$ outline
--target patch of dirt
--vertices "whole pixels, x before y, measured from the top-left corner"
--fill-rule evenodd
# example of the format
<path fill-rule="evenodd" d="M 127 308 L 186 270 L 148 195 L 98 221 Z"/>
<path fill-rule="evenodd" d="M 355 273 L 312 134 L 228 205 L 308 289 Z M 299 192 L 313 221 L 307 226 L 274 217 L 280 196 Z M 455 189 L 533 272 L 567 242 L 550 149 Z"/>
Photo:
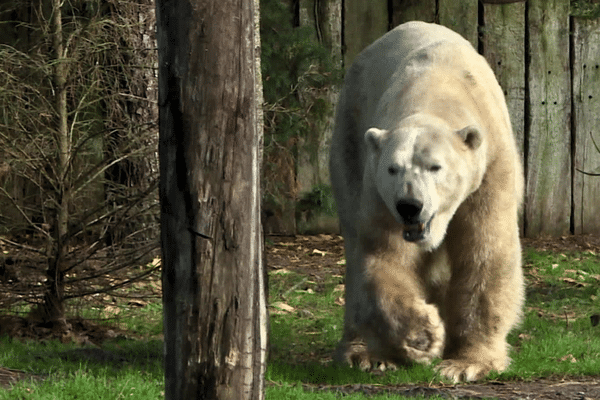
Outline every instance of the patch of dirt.
<path fill-rule="evenodd" d="M 325 274 L 335 274 L 344 275 L 345 264 L 339 262 L 344 259 L 343 239 L 340 235 L 330 234 L 322 234 L 310 236 L 271 236 L 267 237 L 266 253 L 267 267 L 272 271 L 284 269 L 314 277 L 319 277 Z M 588 235 L 572 235 L 556 238 L 550 238 L 522 239 L 523 248 L 531 248 L 541 251 L 570 254 L 578 252 L 591 252 L 600 255 L 600 236 Z"/>
<path fill-rule="evenodd" d="M 320 280 L 326 275 L 338 275 L 343 276 L 345 271 L 344 257 L 343 240 L 341 236 L 329 234 L 321 234 L 312 236 L 271 236 L 267 238 L 266 253 L 266 262 L 269 272 L 286 269 L 301 274 Z"/>
<path fill-rule="evenodd" d="M 539 251 L 548 251 L 556 253 L 592 252 L 596 254 L 600 254 L 600 236 L 594 235 L 569 235 L 556 238 L 545 237 L 532 239 L 526 238 L 521 240 L 524 247 L 528 247 L 533 248 Z"/>
<path fill-rule="evenodd" d="M 43 380 L 44 377 L 37 375 L 35 375 L 18 370 L 0 367 L 0 388 L 9 389 L 13 385 L 23 380 Z"/>
<path fill-rule="evenodd" d="M 503 382 L 495 381 L 484 381 L 480 383 L 453 385 L 411 385 L 393 386 L 370 384 L 342 385 L 338 386 L 303 384 L 304 390 L 317 392 L 328 391 L 346 395 L 354 393 L 362 393 L 366 395 L 385 394 L 393 394 L 413 397 L 438 395 L 445 398 L 458 399 L 482 399 L 487 398 L 510 399 L 532 399 L 577 400 L 600 399 L 600 379 L 593 377 L 557 377 L 526 382 L 512 381 Z M 266 262 L 270 272 L 285 269 L 309 276 L 318 281 L 332 274 L 344 276 L 345 265 L 339 261 L 344 259 L 343 241 L 342 236 L 325 234 L 313 236 L 268 236 L 266 248 Z M 522 239 L 523 248 L 533 248 L 539 251 L 548 251 L 560 254 L 570 254 L 578 252 L 591 252 L 600 255 L 600 237 L 589 235 L 575 235 L 552 238 Z M 270 385 L 278 385 L 274 381 Z"/>
<path fill-rule="evenodd" d="M 399 395 L 410 397 L 415 397 L 419 396 L 428 397 L 436 395 L 448 399 L 487 399 L 491 398 L 504 399 L 550 399 L 575 400 L 600 399 L 600 382 L 597 378 L 585 378 L 551 380 L 543 379 L 527 382 L 506 382 L 492 381 L 479 384 L 441 385 L 424 386 L 412 385 L 390 386 L 370 384 L 342 385 L 338 386 L 316 385 L 303 385 L 305 390 L 315 392 L 327 391 L 346 395 L 360 393 L 369 396 L 380 394 Z"/>
<path fill-rule="evenodd" d="M 14 339 L 43 341 L 50 340 L 58 340 L 64 343 L 91 344 L 99 346 L 106 340 L 118 337 L 130 337 L 131 335 L 124 331 L 117 328 L 104 325 L 96 324 L 90 321 L 79 317 L 66 319 L 66 331 L 60 327 L 56 327 L 38 322 L 33 319 L 11 315 L 0 315 L 0 336 L 7 336 Z"/>

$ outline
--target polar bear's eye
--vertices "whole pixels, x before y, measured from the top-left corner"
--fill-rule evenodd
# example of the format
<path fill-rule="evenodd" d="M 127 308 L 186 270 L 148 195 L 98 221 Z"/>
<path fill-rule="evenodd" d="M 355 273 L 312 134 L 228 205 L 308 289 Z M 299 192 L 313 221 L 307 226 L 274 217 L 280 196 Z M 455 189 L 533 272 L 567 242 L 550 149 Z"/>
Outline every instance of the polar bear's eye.
<path fill-rule="evenodd" d="M 431 172 L 436 172 L 440 171 L 442 167 L 439 165 L 436 164 L 431 166 L 430 165 L 429 170 Z"/>
<path fill-rule="evenodd" d="M 388 173 L 391 175 L 395 175 L 399 172 L 399 168 L 396 166 L 393 165 L 388 167 Z"/>

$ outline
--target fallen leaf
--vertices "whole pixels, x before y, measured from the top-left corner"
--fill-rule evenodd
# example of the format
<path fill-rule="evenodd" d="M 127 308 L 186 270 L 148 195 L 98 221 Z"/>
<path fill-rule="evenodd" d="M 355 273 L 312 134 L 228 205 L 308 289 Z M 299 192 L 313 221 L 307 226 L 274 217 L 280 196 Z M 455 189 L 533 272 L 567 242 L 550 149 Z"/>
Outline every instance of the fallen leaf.
<path fill-rule="evenodd" d="M 318 255 L 325 256 L 326 254 L 326 252 L 325 251 L 321 251 L 317 249 L 313 249 L 312 254 L 314 255 Z"/>
<path fill-rule="evenodd" d="M 333 290 L 334 292 L 341 291 L 343 292 L 345 289 L 345 285 L 343 284 L 338 284 Z"/>
<path fill-rule="evenodd" d="M 120 308 L 115 306 L 109 305 L 106 305 L 101 313 L 107 317 L 111 317 L 111 316 L 119 314 L 121 310 Z"/>
<path fill-rule="evenodd" d="M 573 285 L 576 287 L 583 287 L 589 285 L 588 283 L 578 281 L 578 280 L 572 278 L 564 277 L 560 279 L 560 280 L 566 283 L 568 283 Z"/>
<path fill-rule="evenodd" d="M 157 258 L 154 258 L 150 264 L 151 266 L 156 267 L 160 265 L 161 263 L 161 258 L 159 257 L 155 257 Z"/>
<path fill-rule="evenodd" d="M 584 271 L 581 270 L 567 269 L 563 271 L 566 273 L 571 273 L 575 274 L 588 275 L 588 273 Z"/>
<path fill-rule="evenodd" d="M 559 359 L 559 361 L 570 361 L 572 363 L 576 363 L 577 361 L 575 357 L 571 354 L 568 354 Z"/>
<path fill-rule="evenodd" d="M 282 311 L 288 312 L 292 312 L 295 311 L 295 308 L 291 306 L 286 303 L 282 302 L 278 302 L 271 305 L 281 310 Z"/>
<path fill-rule="evenodd" d="M 282 269 L 278 269 L 272 272 L 272 274 L 286 274 L 291 273 L 291 271 L 285 268 L 280 268 Z"/>
<path fill-rule="evenodd" d="M 131 306 L 142 307 L 146 306 L 148 304 L 146 301 L 140 300 L 129 300 L 127 304 Z"/>

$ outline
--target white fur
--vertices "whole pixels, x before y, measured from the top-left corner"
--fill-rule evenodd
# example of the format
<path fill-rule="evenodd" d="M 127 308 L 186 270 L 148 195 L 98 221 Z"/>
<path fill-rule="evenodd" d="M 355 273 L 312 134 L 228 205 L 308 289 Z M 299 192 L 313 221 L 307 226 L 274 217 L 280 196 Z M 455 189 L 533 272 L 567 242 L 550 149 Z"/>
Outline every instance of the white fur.
<path fill-rule="evenodd" d="M 370 368 L 379 362 L 389 365 L 408 361 L 427 362 L 443 354 L 440 372 L 453 380 L 478 379 L 493 369 L 502 370 L 508 365 L 506 335 L 518 320 L 523 300 L 523 288 L 517 218 L 523 185 L 522 171 L 503 95 L 489 66 L 467 41 L 447 28 L 420 22 L 411 22 L 398 27 L 367 48 L 348 71 L 338 105 L 330 160 L 331 179 L 345 242 L 347 262 L 345 332 L 337 352 L 337 359 Z"/>

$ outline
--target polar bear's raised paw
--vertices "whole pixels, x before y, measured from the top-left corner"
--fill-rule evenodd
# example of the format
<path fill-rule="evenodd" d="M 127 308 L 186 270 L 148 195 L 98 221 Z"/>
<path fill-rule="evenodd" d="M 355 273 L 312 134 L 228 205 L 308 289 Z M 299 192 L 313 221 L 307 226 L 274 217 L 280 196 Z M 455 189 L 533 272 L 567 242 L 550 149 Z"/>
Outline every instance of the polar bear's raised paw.
<path fill-rule="evenodd" d="M 443 323 L 435 306 L 426 304 L 419 308 L 418 315 L 413 320 L 411 324 L 411 328 L 402 342 L 402 346 L 406 353 L 407 358 L 415 362 L 423 364 L 429 364 L 435 358 L 441 356 L 444 346 L 445 332 Z"/>

